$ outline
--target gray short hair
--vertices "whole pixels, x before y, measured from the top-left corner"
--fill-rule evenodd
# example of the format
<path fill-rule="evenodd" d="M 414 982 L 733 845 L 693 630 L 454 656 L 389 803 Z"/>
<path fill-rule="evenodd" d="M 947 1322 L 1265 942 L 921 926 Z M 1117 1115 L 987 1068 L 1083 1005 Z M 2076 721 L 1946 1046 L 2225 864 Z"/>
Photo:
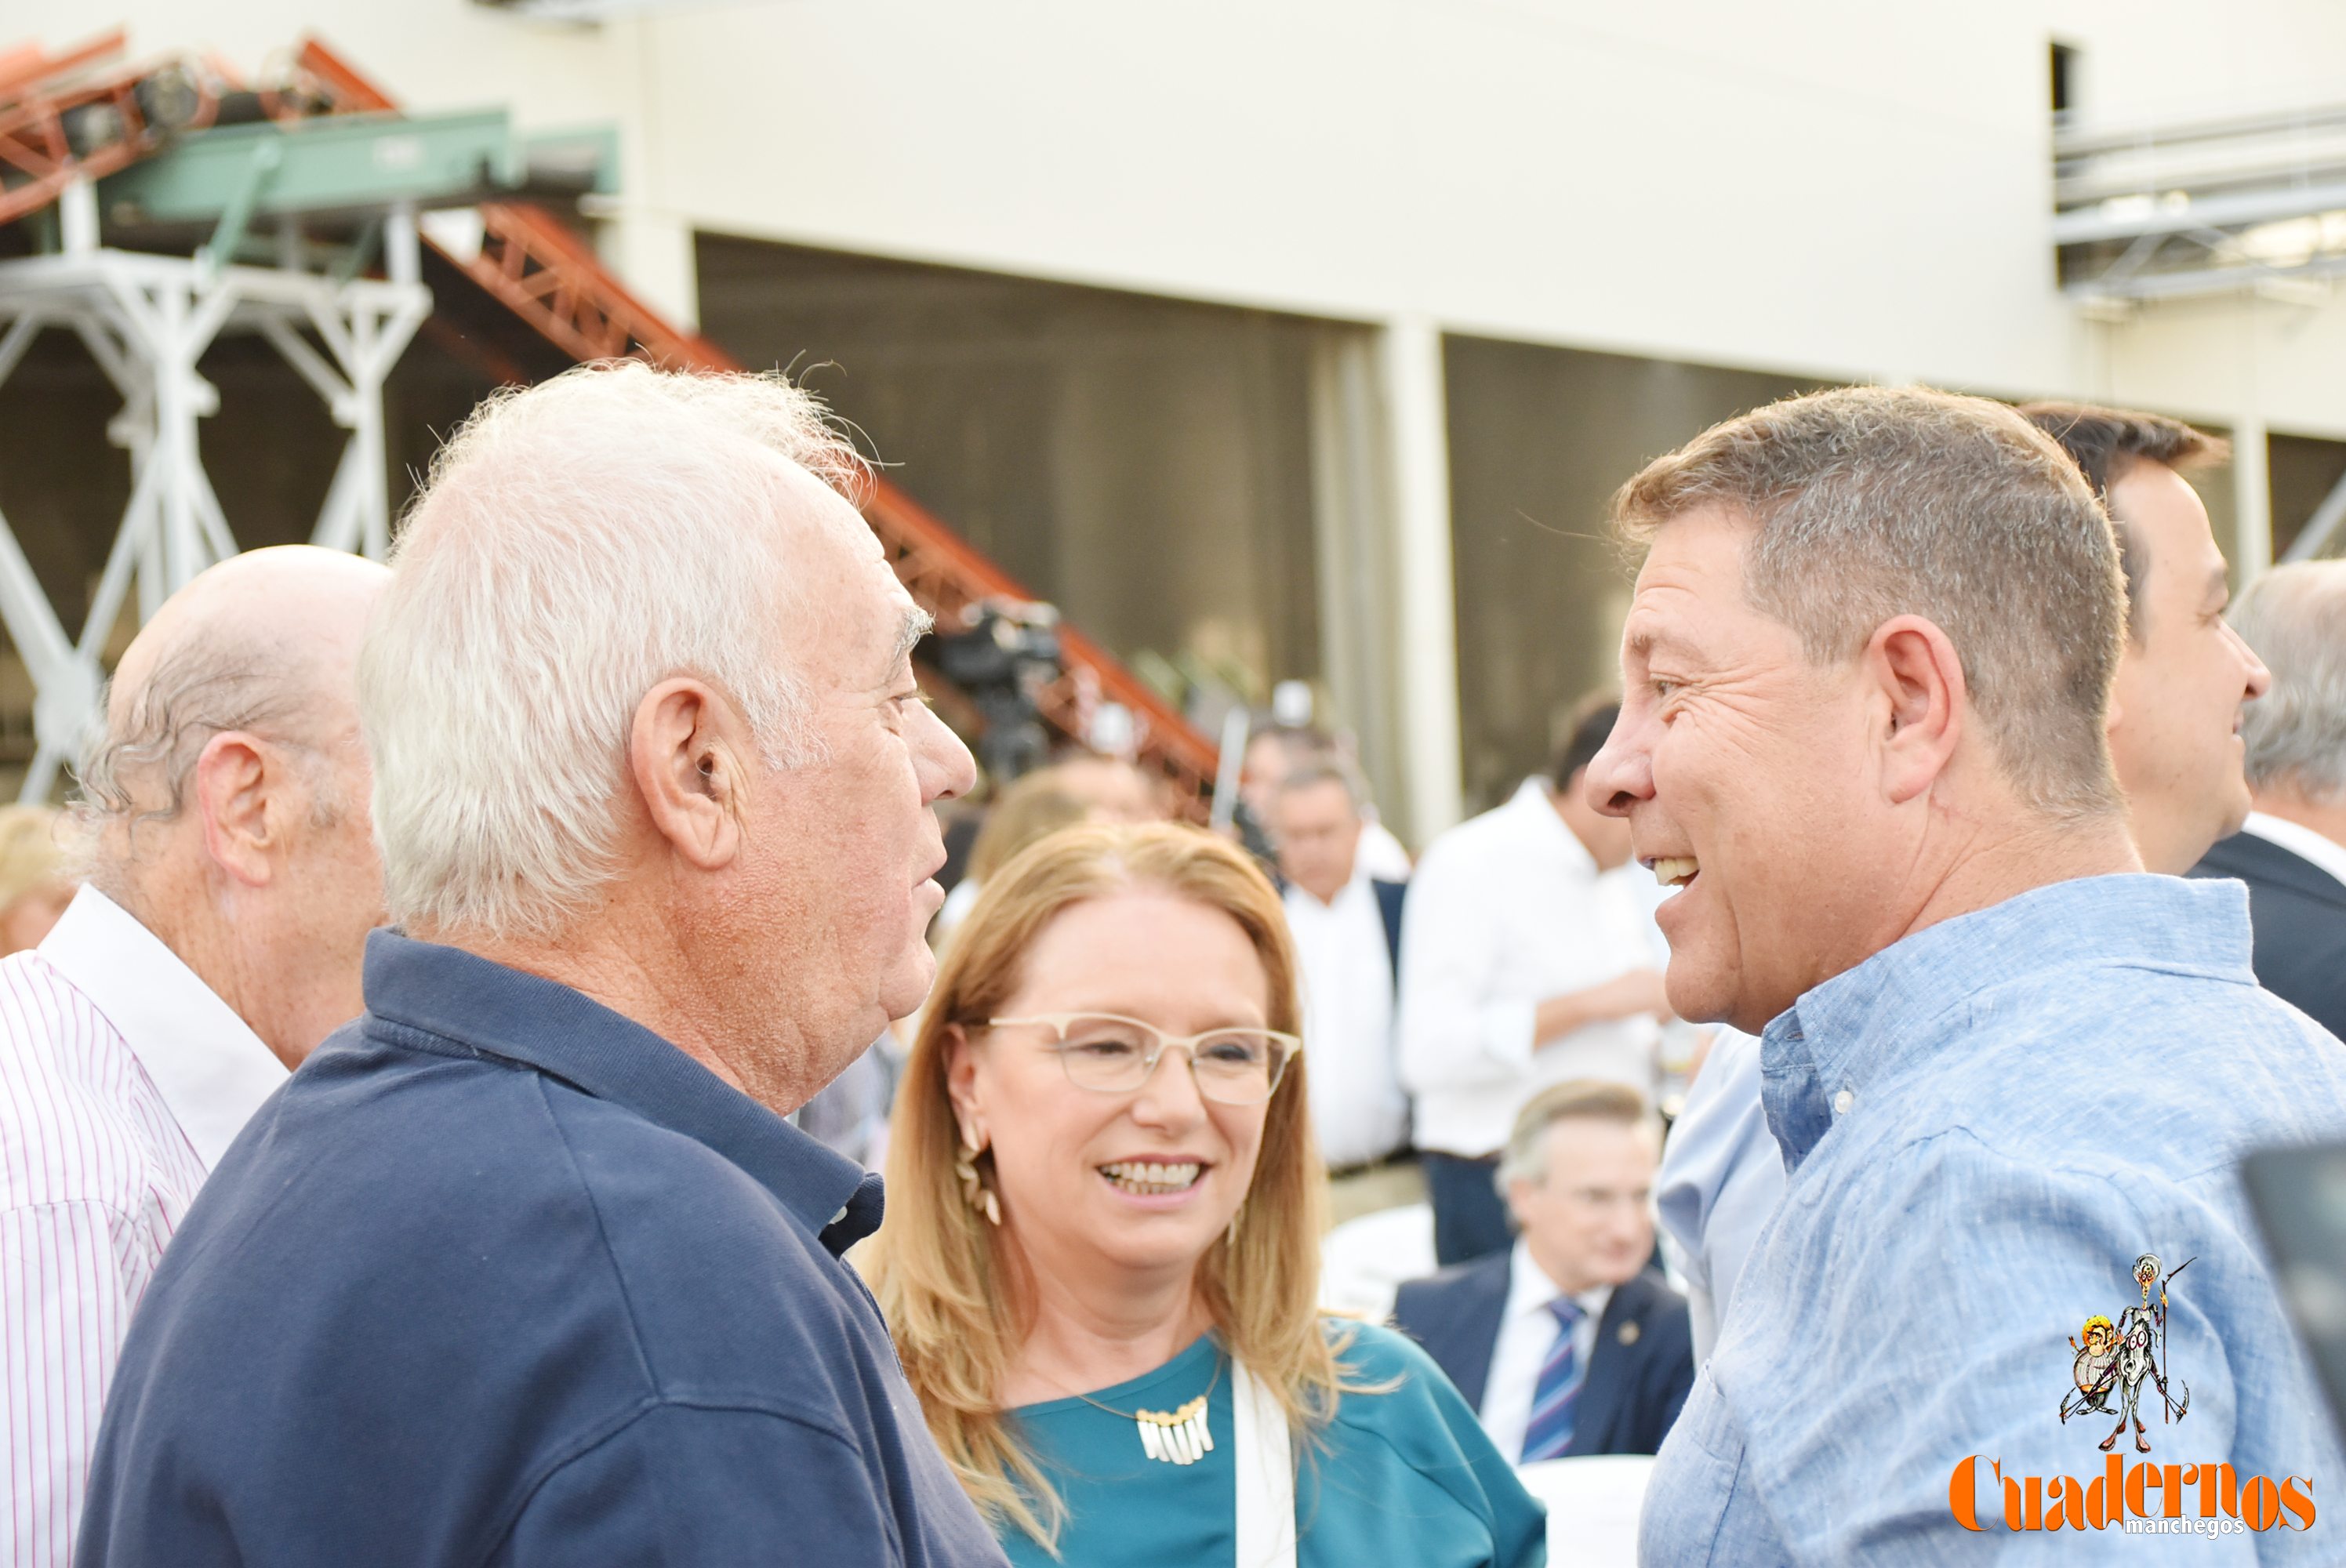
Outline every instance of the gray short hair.
<path fill-rule="evenodd" d="M 1359 769 L 1342 753 L 1331 750 L 1306 755 L 1295 763 L 1280 782 L 1275 794 L 1281 796 L 1330 783 L 1339 784 L 1345 791 L 1356 813 L 1369 805 L 1369 792 Z"/>
<path fill-rule="evenodd" d="M 2111 523 L 2076 466 L 2048 436 L 2003 404 L 1919 388 L 1851 387 L 1785 400 L 1717 426 L 1629 480 L 1614 499 L 1616 531 L 1639 545 L 1674 516 L 1711 504 L 1745 514 L 1760 531 L 1747 556 L 1745 591 L 1751 605 L 1796 631 L 1810 659 L 1825 664 L 1854 657 L 1882 622 L 1909 612 L 1933 620 L 1953 642 L 1991 747 L 2023 799 L 2042 812 L 2076 818 L 2123 809 L 2104 733 L 2109 692 L 2124 647 L 2126 599 Z"/>
<path fill-rule="evenodd" d="M 1502 1154 L 1495 1179 L 1502 1193 L 1512 1181 L 1539 1182 L 1546 1177 L 1547 1133 L 1557 1123 L 1570 1119 L 1596 1120 L 1635 1128 L 1652 1128 L 1652 1112 L 1644 1095 L 1629 1085 L 1607 1080 L 1575 1079 L 1557 1083 L 1534 1095 L 1518 1114 Z"/>
<path fill-rule="evenodd" d="M 128 895 L 114 854 L 135 858 L 138 828 L 175 821 L 185 809 L 195 764 L 213 735 L 242 731 L 298 754 L 304 762 L 314 823 L 330 827 L 348 808 L 304 723 L 312 688 L 296 652 L 265 637 L 229 644 L 208 638 L 190 638 L 157 657 L 143 687 L 122 693 L 108 685 L 99 714 L 87 728 L 75 772 L 76 794 L 68 809 L 76 871 L 120 901 Z M 113 829 L 122 830 L 119 851 L 108 848 Z"/>
<path fill-rule="evenodd" d="M 786 479 L 794 465 L 852 497 L 867 478 L 866 465 L 814 398 L 777 375 L 691 376 L 623 361 L 578 367 L 540 385 L 492 396 L 440 453 L 393 554 L 394 576 L 370 624 L 357 668 L 361 719 L 373 763 L 373 813 L 393 921 L 549 937 L 558 934 L 616 871 L 618 796 L 629 725 L 643 694 L 662 679 L 688 671 L 722 688 L 740 707 L 771 766 L 789 766 L 811 756 L 804 682 L 777 654 L 777 636 L 794 610 L 788 587 L 795 546 L 780 519 L 805 507 Z"/>
<path fill-rule="evenodd" d="M 2276 566 L 2257 578 L 2241 595 L 2229 617 L 2234 628 L 2271 671 L 2271 689 L 2245 708 L 2242 723 L 2248 779 L 2258 789 L 2290 784 L 2317 799 L 2346 798 L 2346 559 L 2300 562 Z"/>

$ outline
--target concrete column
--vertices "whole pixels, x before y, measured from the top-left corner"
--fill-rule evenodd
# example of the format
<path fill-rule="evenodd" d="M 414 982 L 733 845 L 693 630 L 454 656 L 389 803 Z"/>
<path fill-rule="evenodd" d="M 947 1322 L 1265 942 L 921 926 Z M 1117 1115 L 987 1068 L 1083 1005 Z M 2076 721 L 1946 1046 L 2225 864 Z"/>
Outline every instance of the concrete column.
<path fill-rule="evenodd" d="M 697 331 L 699 322 L 697 260 L 692 221 L 671 204 L 664 171 L 666 120 L 662 100 L 658 17 L 639 16 L 615 19 L 606 24 L 612 44 L 634 62 L 635 71 L 623 80 L 622 182 L 617 198 L 597 198 L 583 206 L 606 223 L 597 246 L 600 257 L 638 296 L 679 327 Z"/>
<path fill-rule="evenodd" d="M 1397 726 L 1393 523 L 1384 407 L 1380 390 L 1379 335 L 1375 329 L 1331 325 L 1323 329 L 1313 349 L 1311 390 L 1314 562 L 1320 618 L 1321 666 L 1333 708 L 1332 721 L 1355 735 L 1371 790 L 1388 826 L 1406 824 L 1409 791 Z"/>
<path fill-rule="evenodd" d="M 1386 322 L 1379 341 L 1393 502 L 1396 613 L 1392 631 L 1397 669 L 1397 728 L 1407 795 L 1406 837 L 1421 847 L 1462 814 L 1463 779 L 1443 336 L 1437 324 L 1423 317 L 1405 317 Z"/>
<path fill-rule="evenodd" d="M 2235 542 L 2232 579 L 2237 587 L 2244 587 L 2272 565 L 2271 505 L 2267 426 L 2261 407 L 2259 366 L 2261 319 L 2259 296 L 2251 291 L 2243 301 L 2240 332 L 2240 406 L 2232 426 Z"/>
<path fill-rule="evenodd" d="M 2267 427 L 2259 412 L 2245 409 L 2234 421 L 2232 473 L 2235 494 L 2236 558 L 2233 563 L 2235 583 L 2244 587 L 2272 565 L 2271 504 Z"/>

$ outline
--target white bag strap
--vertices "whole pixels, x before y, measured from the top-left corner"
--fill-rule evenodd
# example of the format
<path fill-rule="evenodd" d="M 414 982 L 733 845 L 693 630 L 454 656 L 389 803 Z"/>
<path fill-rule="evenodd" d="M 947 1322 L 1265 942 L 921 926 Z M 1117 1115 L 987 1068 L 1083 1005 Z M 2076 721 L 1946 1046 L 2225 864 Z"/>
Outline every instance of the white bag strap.
<path fill-rule="evenodd" d="M 1236 1472 L 1236 1568 L 1295 1568 L 1297 1558 L 1294 1485 L 1295 1480 L 1290 1435 L 1283 1410 L 1269 1388 L 1234 1360 L 1233 1398 L 1233 1458 Z"/>

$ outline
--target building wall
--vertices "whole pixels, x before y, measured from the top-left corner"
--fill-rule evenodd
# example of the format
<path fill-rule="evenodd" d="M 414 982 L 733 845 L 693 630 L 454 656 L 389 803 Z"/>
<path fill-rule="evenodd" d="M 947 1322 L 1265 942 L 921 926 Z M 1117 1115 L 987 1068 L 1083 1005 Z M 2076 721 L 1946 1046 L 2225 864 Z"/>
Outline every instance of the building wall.
<path fill-rule="evenodd" d="M 1423 313 L 1461 332 L 1827 378 L 1918 379 L 2012 394 L 2076 392 L 2219 414 L 2240 392 L 2205 372 L 2211 333 L 2230 360 L 2234 304 L 2164 308 L 2114 329 L 2080 321 L 2055 290 L 2048 244 L 2048 42 L 2077 45 L 2084 114 L 2107 120 L 2313 97 L 2346 46 L 2346 14 L 2325 0 L 2262 0 L 2218 10 L 2181 0 L 1978 0 L 1956 12 L 1831 0 L 1760 7 L 1717 0 L 1609 8 L 1570 0 L 1203 0 L 1175 12 L 1066 0 L 862 0 L 857 4 L 684 4 L 593 28 L 534 24 L 462 1 L 115 0 L 142 48 L 203 43 L 250 62 L 313 27 L 418 107 L 509 103 L 525 122 L 617 118 L 626 129 L 628 222 L 617 250 L 643 263 L 646 286 L 688 308 L 690 228 L 1351 320 Z M 2346 307 L 2325 302 L 2258 335 L 2251 358 L 2265 417 L 2293 431 L 2346 435 L 2346 385 L 2326 372 L 2346 331 Z"/>
<path fill-rule="evenodd" d="M 1263 682 L 1321 676 L 1312 532 L 1308 367 L 1315 324 L 1290 317 L 703 235 L 697 248 L 703 328 L 750 364 L 791 366 L 862 433 L 893 480 L 1021 581 L 1127 659 L 1145 653 Z M 1245 694 L 1266 701 L 1267 684 Z"/>
<path fill-rule="evenodd" d="M 2346 305 L 2318 290 L 2205 300 L 2090 318 L 2058 292 L 2049 239 L 2049 44 L 2076 47 L 2077 115 L 2101 125 L 2333 97 L 2346 16 L 2331 0 L 1979 0 L 1958 10 L 1822 0 L 1765 8 L 1713 0 L 1603 8 L 1580 0 L 1201 0 L 1175 11 L 1061 0 L 694 3 L 585 28 L 535 23 L 462 0 L 116 0 L 140 48 L 209 46 L 250 64 L 312 28 L 414 107 L 508 104 L 525 125 L 617 121 L 626 184 L 604 242 L 634 285 L 754 360 L 810 351 L 848 365 L 832 391 L 921 495 L 1117 646 L 1228 649 L 1268 677 L 1311 671 L 1312 573 L 1331 584 L 1331 509 L 1298 467 L 1294 387 L 1300 335 L 1351 324 L 1447 333 L 1448 484 L 1398 488 L 1386 564 L 1453 544 L 1464 768 L 1473 801 L 1537 754 L 1557 702 L 1603 670 L 1609 602 L 1596 565 L 1548 535 L 1708 407 L 1740 407 L 1755 389 L 1855 379 L 1928 382 L 2008 397 L 2070 395 L 2155 407 L 2234 432 L 2274 465 L 2271 535 L 2283 541 L 2346 426 Z M 1060 286 L 1058 301 L 1152 295 L 1165 332 L 1133 351 L 1009 345 L 991 323 L 929 311 L 882 327 L 811 304 L 809 274 L 720 275 L 697 234 L 821 252 L 996 275 L 991 295 Z M 2261 462 L 2210 506 L 2252 557 L 2265 528 Z M 1449 652 L 1398 624 L 1411 690 L 1441 688 Z M 1412 756 L 1447 729 L 1399 713 L 1391 727 Z M 1298 552 L 1295 517 L 1317 507 L 1320 547 Z M 1458 791 L 1421 779 L 1435 828 Z M 1564 656 L 1542 665 L 1525 643 L 1545 634 Z M 1411 474 L 1441 455 L 1402 441 Z"/>
<path fill-rule="evenodd" d="M 1631 577 L 1606 531 L 1606 504 L 1619 484 L 1646 463 L 1717 422 L 1806 387 L 1786 378 L 1684 363 L 1456 337 L 1446 347 L 1464 799 L 1469 810 L 1494 806 L 1528 773 L 1544 765 L 1582 697 L 1618 687 L 1617 647 Z"/>

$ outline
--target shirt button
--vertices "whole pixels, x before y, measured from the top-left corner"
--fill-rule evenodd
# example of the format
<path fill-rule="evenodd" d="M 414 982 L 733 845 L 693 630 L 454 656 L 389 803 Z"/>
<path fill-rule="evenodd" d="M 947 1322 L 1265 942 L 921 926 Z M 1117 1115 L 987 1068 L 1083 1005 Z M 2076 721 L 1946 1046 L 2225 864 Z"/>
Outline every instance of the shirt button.
<path fill-rule="evenodd" d="M 1845 1115 L 1853 1106 L 1855 1096 L 1853 1091 L 1844 1088 L 1836 1095 L 1832 1103 L 1834 1111 L 1837 1115 Z"/>

